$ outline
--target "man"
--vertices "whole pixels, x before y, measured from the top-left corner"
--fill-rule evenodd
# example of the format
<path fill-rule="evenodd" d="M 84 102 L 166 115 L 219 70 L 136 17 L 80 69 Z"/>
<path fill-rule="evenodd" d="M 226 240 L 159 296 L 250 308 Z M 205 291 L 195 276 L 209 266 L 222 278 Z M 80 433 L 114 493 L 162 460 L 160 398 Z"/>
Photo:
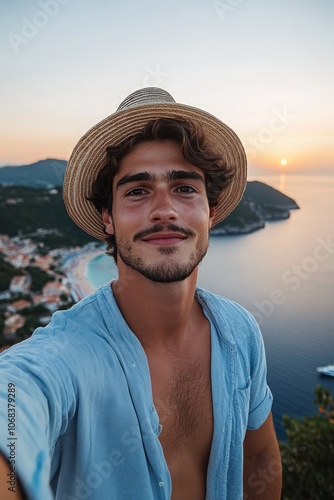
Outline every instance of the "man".
<path fill-rule="evenodd" d="M 266 367 L 262 340 L 254 319 L 237 304 L 196 288 L 198 267 L 207 250 L 210 227 L 224 219 L 240 201 L 246 182 L 246 162 L 243 148 L 236 134 L 218 119 L 201 110 L 176 103 L 167 92 L 156 88 L 146 88 L 131 94 L 114 113 L 87 132 L 78 143 L 70 159 L 64 183 L 64 199 L 68 212 L 76 223 L 91 235 L 107 241 L 108 251 L 118 263 L 118 280 L 104 286 L 68 311 L 55 313 L 49 326 L 35 332 L 31 339 L 8 350 L 1 358 L 2 393 L 7 397 L 8 387 L 15 388 L 17 422 L 14 435 L 9 436 L 7 405 L 2 412 L 2 466 L 6 475 L 7 442 L 17 446 L 16 472 L 27 498 L 37 500 L 111 499 L 234 500 L 243 498 L 279 500 L 281 485 L 280 457 L 271 416 L 272 397 L 266 382 Z"/>

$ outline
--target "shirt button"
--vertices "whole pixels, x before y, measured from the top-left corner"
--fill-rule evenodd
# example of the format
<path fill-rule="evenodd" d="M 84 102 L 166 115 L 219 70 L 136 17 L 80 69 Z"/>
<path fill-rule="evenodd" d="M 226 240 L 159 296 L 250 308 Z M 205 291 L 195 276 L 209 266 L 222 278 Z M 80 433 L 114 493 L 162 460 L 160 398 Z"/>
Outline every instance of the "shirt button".
<path fill-rule="evenodd" d="M 152 404 L 150 408 L 151 411 L 154 412 L 155 412 L 155 406 Z"/>
<path fill-rule="evenodd" d="M 159 483 L 159 487 L 164 487 L 165 483 L 162 481 L 160 482 Z"/>

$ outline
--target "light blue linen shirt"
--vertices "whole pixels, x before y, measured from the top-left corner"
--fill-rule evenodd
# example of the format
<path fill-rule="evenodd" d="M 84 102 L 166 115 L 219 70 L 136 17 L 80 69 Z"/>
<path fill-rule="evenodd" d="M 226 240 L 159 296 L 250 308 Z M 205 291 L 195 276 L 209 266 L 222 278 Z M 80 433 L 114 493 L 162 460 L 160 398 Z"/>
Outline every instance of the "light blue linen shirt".
<path fill-rule="evenodd" d="M 9 436 L 7 402 L 8 384 L 15 384 L 15 446 L 14 467 L 30 500 L 146 500 L 171 499 L 171 480 L 158 437 L 161 430 L 158 415 L 154 406 L 147 358 L 141 344 L 127 325 L 115 301 L 109 283 L 67 311 L 56 312 L 47 327 L 37 329 L 31 338 L 5 351 L 0 357 L 0 449 L 7 458 L 14 435 Z M 262 338 L 254 318 L 238 304 L 197 288 L 196 296 L 211 324 L 211 372 L 214 419 L 214 430 L 207 476 L 207 500 L 237 500 L 242 498 L 243 440 L 247 429 L 256 429 L 264 423 L 271 409 L 272 396 L 266 382 L 266 364 Z"/>

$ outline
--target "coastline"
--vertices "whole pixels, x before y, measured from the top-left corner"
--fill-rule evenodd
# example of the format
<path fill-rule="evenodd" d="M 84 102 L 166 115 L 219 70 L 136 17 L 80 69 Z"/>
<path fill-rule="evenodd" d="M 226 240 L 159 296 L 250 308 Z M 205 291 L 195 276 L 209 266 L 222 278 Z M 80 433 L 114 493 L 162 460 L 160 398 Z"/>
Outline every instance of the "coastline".
<path fill-rule="evenodd" d="M 89 280 L 88 281 L 87 273 L 89 262 L 100 255 L 104 255 L 104 251 L 97 249 L 86 249 L 74 253 L 67 258 L 65 266 L 66 268 L 66 276 L 71 295 L 76 302 L 97 290 Z"/>

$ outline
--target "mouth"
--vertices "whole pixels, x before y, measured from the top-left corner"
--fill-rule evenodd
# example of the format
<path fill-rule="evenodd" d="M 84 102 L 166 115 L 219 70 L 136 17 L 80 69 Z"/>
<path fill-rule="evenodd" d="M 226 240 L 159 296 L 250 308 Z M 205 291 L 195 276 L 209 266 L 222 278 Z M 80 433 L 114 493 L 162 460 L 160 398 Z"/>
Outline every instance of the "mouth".
<path fill-rule="evenodd" d="M 154 233 L 150 235 L 143 238 L 142 237 L 142 241 L 152 245 L 165 246 L 178 244 L 187 238 L 187 236 L 183 234 L 175 232 L 161 232 L 159 233 Z"/>

